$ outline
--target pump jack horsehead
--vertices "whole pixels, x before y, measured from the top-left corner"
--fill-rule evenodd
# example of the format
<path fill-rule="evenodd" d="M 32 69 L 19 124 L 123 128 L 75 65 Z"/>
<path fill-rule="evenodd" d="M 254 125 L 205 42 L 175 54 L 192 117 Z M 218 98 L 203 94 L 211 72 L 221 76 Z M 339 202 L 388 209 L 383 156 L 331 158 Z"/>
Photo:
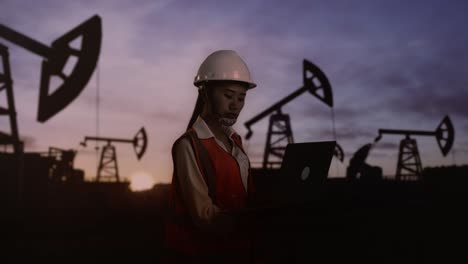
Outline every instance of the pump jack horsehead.
<path fill-rule="evenodd" d="M 256 116 L 249 120 L 244 124 L 248 131 L 245 139 L 249 139 L 253 133 L 251 126 L 270 114 L 269 126 L 264 154 L 263 165 L 263 169 L 277 167 L 282 161 L 274 161 L 269 158 L 282 159 L 287 143 L 294 143 L 289 115 L 282 112 L 281 108 L 288 103 L 305 92 L 308 91 L 318 99 L 333 109 L 333 98 L 331 86 L 327 77 L 319 67 L 304 59 L 303 64 L 303 86 L 278 102 L 274 104 Z M 340 145 L 336 144 L 334 154 L 342 163 L 344 158 L 344 154 Z"/>
<path fill-rule="evenodd" d="M 78 97 L 89 81 L 96 67 L 100 52 L 102 36 L 101 19 L 99 16 L 95 15 L 70 31 L 57 39 L 49 46 L 43 44 L 31 38 L 5 26 L 0 23 L 0 37 L 26 49 L 44 58 L 42 65 L 37 120 L 42 123 L 48 120 L 69 105 L 72 101 Z M 73 56 L 77 58 L 74 69 L 67 76 L 64 71 L 67 61 Z M 50 80 L 54 75 L 58 77 L 64 82 L 50 93 Z M 81 49 L 74 48 L 70 44 L 81 37 Z"/>

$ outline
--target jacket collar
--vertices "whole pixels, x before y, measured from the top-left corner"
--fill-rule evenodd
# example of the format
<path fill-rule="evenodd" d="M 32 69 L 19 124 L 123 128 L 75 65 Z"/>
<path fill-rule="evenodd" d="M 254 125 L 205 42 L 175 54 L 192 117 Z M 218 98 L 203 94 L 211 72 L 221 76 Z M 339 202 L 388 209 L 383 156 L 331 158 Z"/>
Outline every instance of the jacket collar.
<path fill-rule="evenodd" d="M 195 122 L 192 127 L 195 131 L 200 139 L 205 139 L 215 137 L 214 135 L 207 124 L 206 123 L 201 116 L 198 116 L 197 120 Z M 227 134 L 230 139 L 234 133 L 235 135 L 235 130 L 230 127 L 228 127 L 226 133 Z"/>

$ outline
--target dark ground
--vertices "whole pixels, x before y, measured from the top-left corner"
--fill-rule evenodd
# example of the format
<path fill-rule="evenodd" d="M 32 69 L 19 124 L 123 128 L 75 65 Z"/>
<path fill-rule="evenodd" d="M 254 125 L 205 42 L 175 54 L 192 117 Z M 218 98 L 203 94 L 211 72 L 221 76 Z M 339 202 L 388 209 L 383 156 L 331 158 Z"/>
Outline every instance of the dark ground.
<path fill-rule="evenodd" d="M 465 263 L 468 233 L 466 212 L 468 208 L 467 176 L 458 174 L 444 175 L 437 171 L 420 182 L 406 182 L 384 181 L 366 182 L 360 181 L 352 182 L 341 179 L 327 180 L 324 184 L 311 189 L 308 206 L 286 206 L 274 211 L 264 211 L 255 217 L 256 250 L 273 256 L 269 263 L 310 263 L 325 259 L 329 262 L 368 262 L 381 263 L 416 262 Z M 39 261 L 46 263 L 158 263 L 164 250 L 162 243 L 169 185 L 156 185 L 149 191 L 133 193 L 128 190 L 128 184 L 102 184 L 85 182 L 72 184 L 51 183 L 40 185 L 40 189 L 29 187 L 25 189 L 22 205 L 18 207 L 13 196 L 2 196 L 2 212 L 0 220 L 1 234 L 0 263 L 35 263 Z M 259 192 L 264 192 L 268 189 L 264 183 L 258 182 Z M 2 190 L 4 195 L 9 185 L 4 184 Z"/>

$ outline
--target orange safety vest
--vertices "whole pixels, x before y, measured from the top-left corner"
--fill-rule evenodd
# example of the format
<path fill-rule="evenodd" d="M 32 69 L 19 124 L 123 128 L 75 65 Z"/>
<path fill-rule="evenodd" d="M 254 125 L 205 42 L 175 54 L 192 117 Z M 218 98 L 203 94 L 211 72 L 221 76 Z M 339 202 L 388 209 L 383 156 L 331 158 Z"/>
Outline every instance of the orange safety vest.
<path fill-rule="evenodd" d="M 183 136 L 179 138 L 173 146 L 180 140 L 184 138 L 189 138 L 196 157 L 198 167 L 208 187 L 210 197 L 215 205 L 224 210 L 232 210 L 241 209 L 247 207 L 249 197 L 253 192 L 253 183 L 249 172 L 248 181 L 248 187 L 246 192 L 242 183 L 239 165 L 234 157 L 219 146 L 216 142 L 214 138 L 203 139 L 199 139 L 196 134 L 195 130 L 189 129 Z M 248 250 L 252 246 L 250 241 L 246 236 L 230 237 L 223 240 L 198 230 L 192 221 L 180 193 L 179 184 L 176 178 L 176 173 L 177 169 L 174 165 L 174 172 L 171 187 L 170 206 L 171 216 L 166 223 L 166 234 L 165 247 L 173 251 L 192 256 L 216 254 L 224 252 L 232 252 Z M 241 139 L 239 135 L 233 134 L 231 138 L 243 151 Z M 175 156 L 174 147 L 172 150 L 173 160 Z"/>

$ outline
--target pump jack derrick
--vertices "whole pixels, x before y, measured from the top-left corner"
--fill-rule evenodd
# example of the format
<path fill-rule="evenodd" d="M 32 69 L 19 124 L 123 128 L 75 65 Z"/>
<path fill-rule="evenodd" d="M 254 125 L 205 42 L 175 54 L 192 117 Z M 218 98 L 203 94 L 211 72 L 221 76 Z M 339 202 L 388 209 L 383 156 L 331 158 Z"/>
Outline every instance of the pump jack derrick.
<path fill-rule="evenodd" d="M 102 149 L 99 165 L 98 165 L 96 181 L 98 182 L 103 181 L 111 181 L 120 182 L 120 178 L 117 161 L 117 155 L 115 147 L 112 143 L 129 143 L 133 145 L 138 161 L 143 156 L 146 150 L 147 146 L 147 135 L 143 126 L 132 139 L 109 138 L 99 137 L 90 137 L 86 136 L 83 142 L 79 143 L 83 146 L 86 146 L 87 141 L 102 141 L 107 143 Z"/>
<path fill-rule="evenodd" d="M 0 23 L 0 39 L 6 40 L 42 57 L 43 58 L 39 90 L 39 98 L 37 114 L 37 121 L 44 123 L 64 109 L 76 99 L 89 81 L 96 67 L 100 52 L 102 36 L 101 18 L 95 15 L 52 42 L 50 46 L 41 43 Z M 17 179 L 17 184 L 14 188 L 17 192 L 19 201 L 21 204 L 24 174 L 28 166 L 24 162 L 23 144 L 20 140 L 16 118 L 16 110 L 14 102 L 13 86 L 8 57 L 8 49 L 0 43 L 0 55 L 2 60 L 3 72 L 0 72 L 0 92 L 6 89 L 8 107 L 0 107 L 0 115 L 9 115 L 11 134 L 0 132 L 0 145 L 13 145 L 15 159 L 15 163 L 8 162 L 8 155 L 5 156 L 5 160 L 8 164 L 7 172 L 10 168 Z M 55 75 L 63 81 L 58 87 L 51 87 L 51 79 Z M 76 62 L 69 72 L 65 73 L 67 63 L 71 57 L 76 58 Z M 81 39 L 80 47 L 72 47 L 71 45 Z"/>
<path fill-rule="evenodd" d="M 435 131 L 406 130 L 384 129 L 379 129 L 379 135 L 376 137 L 375 142 L 379 141 L 382 137 L 383 134 L 404 135 L 405 137 L 400 142 L 399 152 L 396 173 L 396 180 L 420 180 L 422 173 L 422 165 L 419 151 L 418 149 L 416 140 L 409 136 L 435 136 L 439 147 L 443 155 L 446 156 L 452 147 L 454 140 L 454 130 L 450 117 L 446 115 Z"/>
<path fill-rule="evenodd" d="M 7 99 L 7 108 L 0 106 L 0 117 L 5 115 L 9 117 L 10 129 L 10 133 L 5 133 L 0 131 L 0 145 L 9 146 L 7 145 L 13 146 L 13 152 L 17 155 L 22 152 L 22 147 L 23 143 L 20 141 L 17 122 L 16 114 L 16 110 L 14 98 L 13 87 L 13 81 L 11 75 L 8 48 L 0 43 L 0 54 L 2 66 L 0 69 L 3 69 L 3 72 L 0 72 L 0 93 L 5 90 Z"/>
<path fill-rule="evenodd" d="M 303 60 L 303 86 L 283 99 L 274 104 L 256 116 L 246 122 L 245 125 L 248 131 L 245 139 L 249 139 L 253 133 L 251 126 L 267 116 L 270 115 L 266 142 L 262 166 L 263 169 L 279 167 L 287 144 L 294 143 L 293 133 L 290 122 L 290 118 L 288 114 L 282 112 L 282 107 L 307 91 L 324 103 L 330 107 L 333 107 L 333 99 L 331 86 L 326 76 L 317 66 L 306 60 Z M 344 155 L 342 148 L 336 143 L 335 156 L 341 161 L 343 161 Z"/>

